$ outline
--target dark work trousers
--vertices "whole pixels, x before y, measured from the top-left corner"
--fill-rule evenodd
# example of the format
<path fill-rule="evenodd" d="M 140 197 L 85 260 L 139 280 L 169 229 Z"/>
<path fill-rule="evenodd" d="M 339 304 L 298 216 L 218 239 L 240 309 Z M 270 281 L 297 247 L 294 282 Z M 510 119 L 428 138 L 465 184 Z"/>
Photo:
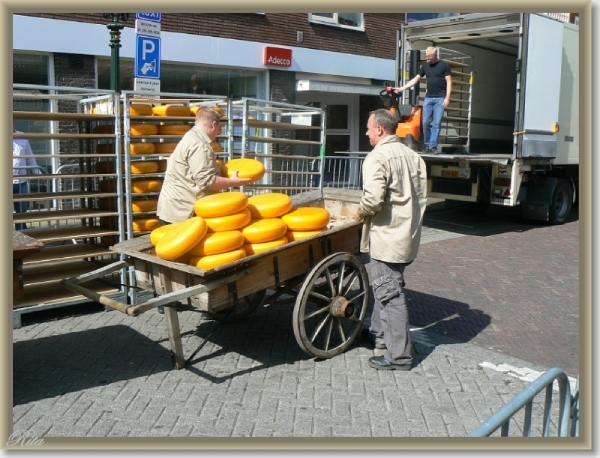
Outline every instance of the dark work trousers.
<path fill-rule="evenodd" d="M 28 182 L 21 182 L 19 183 L 13 183 L 13 194 L 24 194 L 28 193 Z M 29 202 L 14 202 L 13 204 L 15 213 L 27 213 L 29 206 Z M 24 223 L 15 223 L 15 229 L 19 231 L 27 229 L 27 225 Z"/>
<path fill-rule="evenodd" d="M 373 297 L 373 309 L 369 331 L 377 341 L 382 339 L 387 348 L 384 356 L 388 362 L 396 364 L 408 364 L 412 362 L 412 346 L 409 328 L 408 312 L 403 285 L 404 281 L 404 270 L 408 264 L 402 263 L 388 263 L 371 258 L 370 264 L 371 272 L 371 297 Z"/>

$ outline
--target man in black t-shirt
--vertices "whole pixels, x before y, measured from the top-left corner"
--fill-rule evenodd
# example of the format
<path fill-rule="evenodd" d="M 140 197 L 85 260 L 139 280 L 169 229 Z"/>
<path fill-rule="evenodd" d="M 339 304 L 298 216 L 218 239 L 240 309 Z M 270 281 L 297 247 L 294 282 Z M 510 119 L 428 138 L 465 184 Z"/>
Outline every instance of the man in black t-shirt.
<path fill-rule="evenodd" d="M 394 88 L 395 92 L 400 92 L 414 86 L 425 76 L 427 84 L 427 89 L 423 107 L 422 119 L 424 138 L 424 153 L 439 154 L 438 147 L 438 139 L 444 110 L 449 105 L 452 86 L 450 66 L 446 62 L 439 60 L 436 47 L 429 47 L 425 50 L 427 62 L 420 69 L 417 75 L 404 85 L 398 88 Z"/>

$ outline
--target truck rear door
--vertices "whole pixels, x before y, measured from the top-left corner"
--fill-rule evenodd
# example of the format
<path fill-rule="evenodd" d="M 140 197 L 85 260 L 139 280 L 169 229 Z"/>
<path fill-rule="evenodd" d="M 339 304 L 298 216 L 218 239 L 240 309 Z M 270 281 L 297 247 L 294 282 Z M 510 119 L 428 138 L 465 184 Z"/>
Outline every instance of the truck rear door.
<path fill-rule="evenodd" d="M 563 35 L 564 26 L 562 22 L 539 14 L 526 13 L 522 15 L 522 37 L 517 64 L 518 71 L 517 110 L 515 141 L 515 156 L 519 158 L 532 157 L 541 157 L 552 158 L 556 157 L 557 136 L 555 128 L 558 122 Z"/>

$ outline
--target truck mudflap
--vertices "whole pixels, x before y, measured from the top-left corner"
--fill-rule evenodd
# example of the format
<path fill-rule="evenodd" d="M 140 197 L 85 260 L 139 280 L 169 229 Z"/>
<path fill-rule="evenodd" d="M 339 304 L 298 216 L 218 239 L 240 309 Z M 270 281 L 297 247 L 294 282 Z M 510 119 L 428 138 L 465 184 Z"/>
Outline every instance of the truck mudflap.
<path fill-rule="evenodd" d="M 573 182 L 563 178 L 544 176 L 534 176 L 527 182 L 525 197 L 521 205 L 521 218 L 546 221 L 552 224 L 563 224 L 567 219 L 571 211 L 574 199 L 575 192 Z"/>

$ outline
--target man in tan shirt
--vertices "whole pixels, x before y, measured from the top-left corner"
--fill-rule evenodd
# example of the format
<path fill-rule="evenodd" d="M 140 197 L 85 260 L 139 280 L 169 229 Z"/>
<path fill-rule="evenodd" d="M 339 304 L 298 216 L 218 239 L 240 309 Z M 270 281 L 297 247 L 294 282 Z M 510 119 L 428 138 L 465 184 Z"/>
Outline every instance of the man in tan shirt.
<path fill-rule="evenodd" d="M 426 166 L 423 160 L 416 152 L 405 146 L 395 134 L 398 118 L 388 110 L 380 109 L 370 113 L 367 125 L 367 134 L 374 149 L 366 156 L 363 166 L 363 190 L 360 203 L 353 215 L 354 219 L 363 222 L 361 252 L 369 252 L 372 284 L 373 311 L 369 331 L 378 348 L 386 349 L 385 355 L 369 358 L 369 365 L 377 369 L 410 371 L 412 364 L 412 346 L 409 329 L 408 313 L 404 292 L 404 269 L 416 258 L 419 247 L 422 223 L 426 206 L 427 192 Z"/>
<path fill-rule="evenodd" d="M 198 110 L 193 128 L 185 134 L 167 161 L 167 167 L 157 206 L 157 215 L 163 223 L 173 223 L 183 221 L 194 216 L 194 205 L 197 200 L 202 197 L 230 187 L 238 187 L 247 183 L 251 180 L 239 178 L 237 172 L 230 178 L 220 176 L 217 166 L 215 156 L 210 144 L 216 139 L 219 130 L 220 116 L 216 111 L 206 107 Z"/>

